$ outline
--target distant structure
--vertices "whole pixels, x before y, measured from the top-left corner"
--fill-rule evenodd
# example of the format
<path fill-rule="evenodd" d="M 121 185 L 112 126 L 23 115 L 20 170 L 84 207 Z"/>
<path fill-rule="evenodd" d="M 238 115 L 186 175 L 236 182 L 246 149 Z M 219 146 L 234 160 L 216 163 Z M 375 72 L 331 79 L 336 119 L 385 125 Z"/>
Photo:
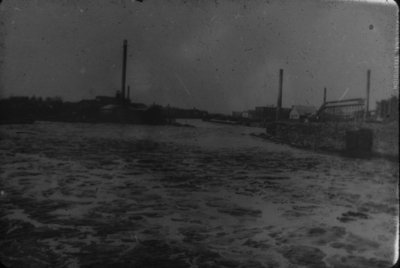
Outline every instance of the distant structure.
<path fill-rule="evenodd" d="M 277 108 L 272 106 L 257 106 L 259 107 L 255 107 L 254 113 L 254 117 L 263 121 L 272 121 L 275 119 L 277 111 Z M 280 115 L 282 118 L 282 107 L 280 110 L 281 115 Z"/>
<path fill-rule="evenodd" d="M 166 118 L 162 107 L 157 105 L 153 105 L 147 108 L 147 105 L 140 103 L 132 103 L 130 99 L 130 86 L 126 84 L 128 42 L 126 39 L 123 41 L 122 72 L 121 89 L 117 91 L 114 98 L 111 97 L 101 96 L 96 97 L 96 101 L 101 105 L 99 106 L 96 120 L 103 122 L 116 122 L 123 123 L 146 124 L 161 124 L 166 122 Z"/>
<path fill-rule="evenodd" d="M 168 112 L 167 116 L 173 118 L 180 118 L 188 119 L 190 118 L 195 119 L 200 119 L 204 118 L 208 116 L 208 112 L 194 108 L 190 109 L 186 109 L 173 107 L 168 106 L 166 110 L 167 114 Z"/>
<path fill-rule="evenodd" d="M 393 96 L 390 98 L 385 100 L 377 101 L 376 104 L 376 109 L 375 114 L 377 122 L 378 121 L 388 122 L 392 121 L 399 120 L 399 99 L 397 96 Z"/>
<path fill-rule="evenodd" d="M 256 106 L 253 110 L 241 111 L 233 111 L 231 118 L 234 120 L 240 121 L 243 123 L 248 124 L 252 123 L 259 124 L 264 124 L 268 122 L 281 120 L 285 120 L 289 119 L 289 114 L 291 110 L 290 108 L 283 108 L 282 105 L 283 78 L 283 69 L 279 69 L 279 82 L 278 95 L 277 99 L 276 106 Z"/>
<path fill-rule="evenodd" d="M 355 98 L 353 99 L 349 99 L 333 101 L 325 101 L 319 109 L 316 114 L 317 118 L 322 121 L 359 121 L 364 120 L 365 116 L 364 117 L 365 109 L 365 99 L 359 98 Z"/>
<path fill-rule="evenodd" d="M 122 75 L 121 92 L 121 100 L 124 101 L 127 99 L 126 96 L 126 91 L 125 93 L 126 87 L 126 78 L 127 60 L 127 49 L 128 41 L 125 39 L 123 43 L 123 64 Z"/>
<path fill-rule="evenodd" d="M 101 104 L 105 105 L 109 104 L 113 104 L 116 103 L 116 99 L 115 97 L 107 96 L 96 96 L 95 99 L 95 101 Z"/>
<path fill-rule="evenodd" d="M 327 92 L 325 87 L 324 92 L 323 103 L 316 114 L 316 118 L 321 121 L 364 121 L 371 120 L 372 118 L 373 111 L 370 111 L 369 105 L 370 99 L 371 72 L 371 71 L 368 68 L 366 78 L 366 89 L 365 98 L 358 98 L 339 100 L 331 101 L 327 101 Z"/>
<path fill-rule="evenodd" d="M 32 123 L 36 120 L 47 121 L 76 122 L 100 122 L 143 124 L 163 124 L 167 123 L 167 118 L 165 110 L 162 106 L 153 104 L 149 107 L 142 103 L 132 103 L 130 100 L 130 87 L 126 88 L 127 50 L 128 41 L 124 39 L 123 44 L 122 73 L 122 77 L 121 90 L 117 90 L 114 96 L 98 96 L 94 99 L 88 99 L 77 102 L 63 102 L 60 97 L 41 99 L 43 98 L 13 97 L 6 99 L 0 99 L 0 124 L 27 123 Z"/>
<path fill-rule="evenodd" d="M 277 102 L 276 115 L 276 120 L 279 121 L 281 119 L 280 116 L 282 105 L 282 99 L 283 81 L 283 69 L 280 69 L 279 72 L 279 89 Z"/>
<path fill-rule="evenodd" d="M 276 120 L 277 108 L 278 107 L 272 106 L 257 106 L 253 109 L 244 111 L 233 111 L 232 114 L 232 118 L 236 120 L 247 122 L 255 122 L 264 123 L 274 121 Z M 285 120 L 289 119 L 290 108 L 281 108 L 280 111 L 280 117 L 279 115 L 280 120 Z"/>
<path fill-rule="evenodd" d="M 33 113 L 33 108 L 28 97 L 21 96 L 19 97 L 11 97 L 8 99 L 0 99 L 0 124 L 6 124 L 15 123 L 19 124 L 24 123 L 33 123 L 34 119 L 32 115 Z"/>
<path fill-rule="evenodd" d="M 232 117 L 235 119 L 239 119 L 243 118 L 243 112 L 241 111 L 232 111 Z"/>
<path fill-rule="evenodd" d="M 295 105 L 294 105 L 291 110 L 289 115 L 289 119 L 294 120 L 306 120 L 312 116 L 316 114 L 317 110 L 314 106 Z"/>
<path fill-rule="evenodd" d="M 367 70 L 367 76 L 366 93 L 366 97 L 364 109 L 365 109 L 364 114 L 364 121 L 366 121 L 369 117 L 369 109 L 370 91 L 370 87 L 371 71 L 369 70 Z"/>

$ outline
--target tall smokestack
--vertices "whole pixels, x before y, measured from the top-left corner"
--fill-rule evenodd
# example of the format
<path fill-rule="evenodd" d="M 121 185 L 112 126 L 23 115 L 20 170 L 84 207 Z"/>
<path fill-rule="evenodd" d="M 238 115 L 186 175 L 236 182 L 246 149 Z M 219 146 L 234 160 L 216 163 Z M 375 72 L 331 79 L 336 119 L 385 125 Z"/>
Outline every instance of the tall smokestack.
<path fill-rule="evenodd" d="M 126 74 L 127 56 L 127 40 L 124 40 L 123 45 L 123 61 L 122 78 L 122 85 L 121 94 L 123 101 L 126 97 L 125 93 L 126 81 Z"/>
<path fill-rule="evenodd" d="M 283 79 L 283 69 L 280 69 L 279 74 L 279 88 L 277 104 L 276 117 L 277 122 L 280 118 L 280 114 L 282 106 L 282 97 Z"/>
<path fill-rule="evenodd" d="M 326 103 L 327 95 L 327 90 L 325 86 L 324 90 L 323 103 L 324 105 Z"/>
<path fill-rule="evenodd" d="M 130 87 L 128 84 L 127 91 L 127 100 L 130 101 Z"/>
<path fill-rule="evenodd" d="M 368 118 L 369 108 L 370 90 L 370 84 L 371 74 L 371 70 L 368 69 L 367 72 L 367 79 L 366 96 L 366 100 L 365 107 L 364 120 L 366 120 Z"/>

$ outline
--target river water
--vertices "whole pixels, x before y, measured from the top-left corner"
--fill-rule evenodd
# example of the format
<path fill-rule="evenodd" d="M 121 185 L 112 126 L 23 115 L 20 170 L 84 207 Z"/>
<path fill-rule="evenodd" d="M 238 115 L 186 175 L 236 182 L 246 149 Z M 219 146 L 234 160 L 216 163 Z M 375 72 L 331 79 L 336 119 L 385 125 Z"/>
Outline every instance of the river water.
<path fill-rule="evenodd" d="M 194 127 L 123 125 L 113 124 L 80 124 L 40 122 L 30 125 L 6 125 L 0 127 L 0 200 L 2 205 L 0 224 L 0 258 L 3 264 L 13 267 L 296 267 L 389 267 L 396 257 L 395 242 L 398 211 L 397 187 L 398 179 L 398 164 L 382 159 L 356 159 L 296 149 L 282 144 L 276 144 L 251 135 L 264 132 L 264 129 L 216 124 L 194 120 L 183 120 Z"/>

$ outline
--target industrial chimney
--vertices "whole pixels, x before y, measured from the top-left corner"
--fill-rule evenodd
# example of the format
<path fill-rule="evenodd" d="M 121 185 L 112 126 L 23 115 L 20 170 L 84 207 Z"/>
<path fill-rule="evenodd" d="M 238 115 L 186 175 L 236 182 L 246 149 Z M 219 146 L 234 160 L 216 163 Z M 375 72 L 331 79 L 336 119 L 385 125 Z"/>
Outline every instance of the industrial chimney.
<path fill-rule="evenodd" d="M 327 95 L 327 90 L 325 86 L 324 90 L 323 103 L 324 105 L 326 103 Z"/>
<path fill-rule="evenodd" d="M 364 121 L 367 120 L 369 111 L 369 107 L 370 91 L 370 84 L 371 74 L 371 70 L 368 69 L 367 72 L 367 77 L 366 94 L 366 99 L 364 115 Z"/>
<path fill-rule="evenodd" d="M 282 96 L 283 78 L 283 69 L 280 69 L 279 74 L 279 88 L 277 104 L 276 117 L 277 122 L 280 118 L 280 116 L 282 105 Z"/>
<path fill-rule="evenodd" d="M 122 78 L 122 83 L 121 94 L 122 100 L 125 100 L 126 98 L 125 88 L 126 86 L 126 74 L 127 56 L 127 40 L 124 40 L 123 45 L 123 61 Z"/>

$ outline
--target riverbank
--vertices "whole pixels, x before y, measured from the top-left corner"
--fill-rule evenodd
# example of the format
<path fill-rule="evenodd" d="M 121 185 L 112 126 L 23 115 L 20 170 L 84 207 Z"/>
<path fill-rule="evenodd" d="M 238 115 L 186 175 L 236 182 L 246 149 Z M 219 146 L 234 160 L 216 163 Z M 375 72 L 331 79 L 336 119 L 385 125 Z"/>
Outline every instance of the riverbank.
<path fill-rule="evenodd" d="M 356 131 L 362 129 L 366 129 L 372 131 L 372 144 L 370 152 L 362 152 L 357 155 L 360 157 L 380 157 L 394 160 L 398 160 L 399 152 L 399 144 L 398 139 L 399 130 L 397 122 L 387 124 L 379 123 L 363 123 L 357 124 L 340 122 L 318 123 L 279 122 L 267 124 L 266 133 L 257 136 L 277 142 L 287 144 L 297 148 L 302 148 L 317 151 L 333 152 L 348 155 L 352 155 L 346 147 L 346 133 L 350 131 Z"/>

